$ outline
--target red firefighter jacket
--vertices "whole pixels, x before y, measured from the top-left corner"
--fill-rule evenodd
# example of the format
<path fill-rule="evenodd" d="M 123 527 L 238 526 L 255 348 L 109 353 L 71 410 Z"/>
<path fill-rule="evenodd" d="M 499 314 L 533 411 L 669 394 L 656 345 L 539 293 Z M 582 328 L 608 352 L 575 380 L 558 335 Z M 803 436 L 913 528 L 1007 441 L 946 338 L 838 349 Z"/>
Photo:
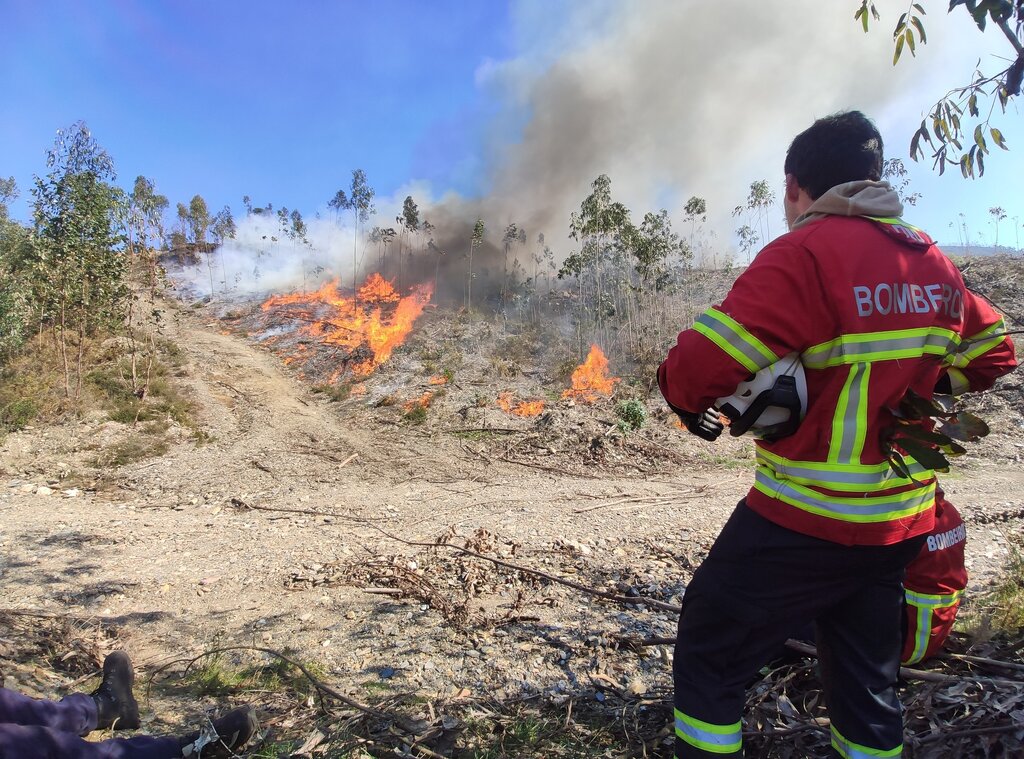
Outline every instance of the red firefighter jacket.
<path fill-rule="evenodd" d="M 957 269 L 926 235 L 897 218 L 869 217 L 875 196 L 894 194 L 885 183 L 853 182 L 833 188 L 813 205 L 830 211 L 801 217 L 794 229 L 766 246 L 737 280 L 723 303 L 702 314 L 691 329 L 683 331 L 659 371 L 660 390 L 671 405 L 699 413 L 733 392 L 740 382 L 789 353 L 798 352 L 806 372 L 808 403 L 806 416 L 795 434 L 772 443 L 757 441 L 755 482 L 747 497 L 748 506 L 769 520 L 796 531 L 846 545 L 895 543 L 932 530 L 936 481 L 932 471 L 906 456 L 913 479 L 901 477 L 891 469 L 880 440 L 894 421 L 893 412 L 910 387 L 921 396 L 932 397 L 937 380 L 946 372 L 955 391 L 983 390 L 1015 366 L 1013 348 L 1001 318 L 985 301 L 968 291 Z"/>
<path fill-rule="evenodd" d="M 968 579 L 964 558 L 966 534 L 965 526 L 955 507 L 944 499 L 941 489 L 936 494 L 935 525 L 920 553 L 907 567 L 904 581 L 907 625 L 902 656 L 903 664 L 914 664 L 939 652 L 952 629 Z"/>

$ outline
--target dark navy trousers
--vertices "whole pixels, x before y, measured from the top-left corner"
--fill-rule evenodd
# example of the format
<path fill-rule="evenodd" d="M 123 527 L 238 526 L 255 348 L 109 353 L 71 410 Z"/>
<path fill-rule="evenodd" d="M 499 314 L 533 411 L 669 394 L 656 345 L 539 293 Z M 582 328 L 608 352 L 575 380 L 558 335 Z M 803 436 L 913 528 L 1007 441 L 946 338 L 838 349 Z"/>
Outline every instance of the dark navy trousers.
<path fill-rule="evenodd" d="M 903 595 L 902 580 L 905 566 L 918 554 L 925 536 L 886 546 L 845 546 L 791 531 L 759 516 L 741 500 L 685 592 L 673 662 L 677 759 L 742 757 L 741 722 L 746 686 L 799 628 L 814 621 L 820 668 L 831 724 L 833 750 L 839 757 L 899 756 L 903 741 L 902 709 L 896 693 L 902 641 Z"/>
<path fill-rule="evenodd" d="M 56 702 L 32 698 L 8 689 L 0 689 L 0 759 L 176 759 L 181 756 L 180 741 L 174 737 L 139 736 L 131 738 L 117 738 L 96 742 L 89 742 L 79 737 L 95 730 L 97 717 L 95 703 L 90 696 L 83 694 L 72 694 Z"/>

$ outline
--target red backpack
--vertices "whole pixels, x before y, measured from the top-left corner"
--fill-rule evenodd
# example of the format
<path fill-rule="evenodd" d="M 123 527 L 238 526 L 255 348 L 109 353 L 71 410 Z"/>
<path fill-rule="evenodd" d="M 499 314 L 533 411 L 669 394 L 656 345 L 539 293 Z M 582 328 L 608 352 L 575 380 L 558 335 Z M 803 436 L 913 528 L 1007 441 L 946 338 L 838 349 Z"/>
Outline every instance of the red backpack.
<path fill-rule="evenodd" d="M 908 565 L 904 582 L 907 626 L 902 657 L 903 664 L 914 664 L 938 653 L 952 629 L 968 579 L 964 558 L 966 535 L 965 525 L 955 507 L 945 499 L 941 489 L 936 492 L 935 528 L 928 534 L 926 542 L 918 556 Z"/>

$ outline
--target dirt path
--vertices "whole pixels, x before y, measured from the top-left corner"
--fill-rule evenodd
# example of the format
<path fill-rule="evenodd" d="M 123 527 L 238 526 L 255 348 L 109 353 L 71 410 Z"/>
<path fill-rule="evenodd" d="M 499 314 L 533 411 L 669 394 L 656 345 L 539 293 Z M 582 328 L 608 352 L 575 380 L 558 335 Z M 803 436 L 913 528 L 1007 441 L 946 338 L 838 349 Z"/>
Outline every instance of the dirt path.
<path fill-rule="evenodd" d="M 190 311 L 172 311 L 165 332 L 186 354 L 184 381 L 198 403 L 201 423 L 213 440 L 200 446 L 183 440 L 162 457 L 121 468 L 108 486 L 95 492 L 42 494 L 37 487 L 57 480 L 67 461 L 87 450 L 101 423 L 71 424 L 60 430 L 27 430 L 7 437 L 0 454 L 0 583 L 6 606 L 98 619 L 120 627 L 142 668 L 222 642 L 280 645 L 322 664 L 333 680 L 354 691 L 384 676 L 393 686 L 441 694 L 463 686 L 472 689 L 570 688 L 581 674 L 572 662 L 583 658 L 591 639 L 613 632 L 670 633 L 675 622 L 666 615 L 594 603 L 577 592 L 525 584 L 484 564 L 457 564 L 386 539 L 380 530 L 412 540 L 430 540 L 449 530 L 466 537 L 483 528 L 494 537 L 496 555 L 614 589 L 673 598 L 748 485 L 750 470 L 741 463 L 687 467 L 645 478 L 600 472 L 579 476 L 509 463 L 481 453 L 460 437 L 379 423 L 369 411 L 326 401 L 289 373 L 277 358 Z M 947 489 L 966 515 L 1012 515 L 972 527 L 970 553 L 976 583 L 988 580 L 1007 556 L 1007 530 L 1019 530 L 1024 476 L 1018 467 L 988 467 L 978 461 L 946 481 Z M 431 561 L 433 603 L 365 592 L 342 581 L 342 568 L 365 565 L 380 575 L 420 572 Z M 480 588 L 468 612 L 526 617 L 525 624 L 478 629 L 446 619 L 444 598 L 457 598 L 468 581 Z M 667 681 L 668 669 L 658 656 L 617 660 L 623 680 L 636 679 L 642 688 Z"/>

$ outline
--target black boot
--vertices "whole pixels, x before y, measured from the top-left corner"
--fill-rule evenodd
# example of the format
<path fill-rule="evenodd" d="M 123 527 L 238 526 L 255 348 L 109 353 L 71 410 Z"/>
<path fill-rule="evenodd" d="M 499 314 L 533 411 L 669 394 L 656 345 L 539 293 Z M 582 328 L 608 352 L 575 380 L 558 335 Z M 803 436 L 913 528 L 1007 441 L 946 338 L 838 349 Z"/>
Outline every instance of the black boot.
<path fill-rule="evenodd" d="M 213 721 L 200 731 L 181 738 L 182 757 L 189 759 L 225 759 L 234 755 L 234 752 L 243 747 L 258 730 L 258 720 L 255 712 L 251 706 L 245 706 L 233 710 Z"/>
<path fill-rule="evenodd" d="M 134 669 L 130 659 L 126 653 L 118 651 L 107 656 L 103 665 L 103 679 L 99 687 L 91 695 L 97 706 L 97 729 L 111 729 L 118 730 L 139 728 L 140 724 L 138 704 L 132 693 L 132 687 L 134 680 Z"/>

